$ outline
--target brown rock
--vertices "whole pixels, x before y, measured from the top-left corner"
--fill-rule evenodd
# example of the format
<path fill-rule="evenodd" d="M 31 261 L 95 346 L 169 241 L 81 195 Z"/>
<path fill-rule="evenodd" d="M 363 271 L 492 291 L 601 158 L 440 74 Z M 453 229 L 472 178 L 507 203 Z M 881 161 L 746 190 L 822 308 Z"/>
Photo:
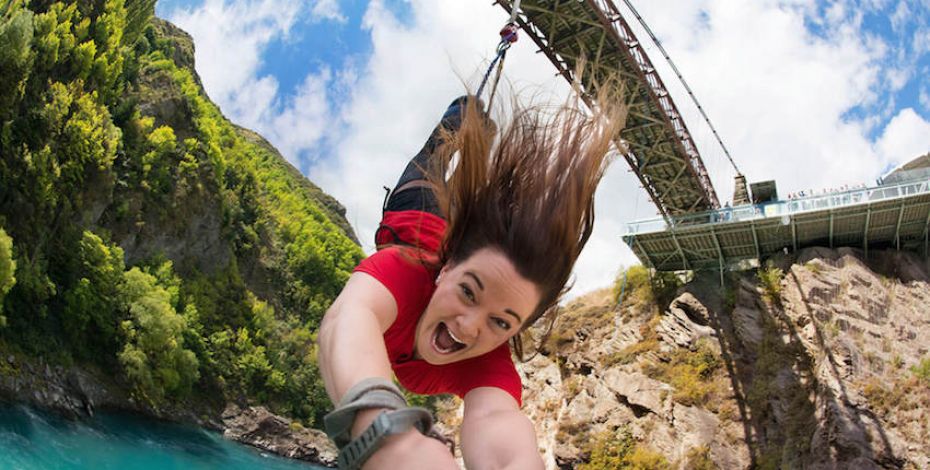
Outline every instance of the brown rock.
<path fill-rule="evenodd" d="M 243 409 L 234 404 L 229 404 L 222 414 L 222 419 L 225 426 L 224 437 L 231 440 L 249 445 L 289 458 L 298 459 L 329 467 L 335 467 L 338 450 L 322 431 L 293 426 L 290 420 L 273 414 L 263 407 L 250 407 Z"/>

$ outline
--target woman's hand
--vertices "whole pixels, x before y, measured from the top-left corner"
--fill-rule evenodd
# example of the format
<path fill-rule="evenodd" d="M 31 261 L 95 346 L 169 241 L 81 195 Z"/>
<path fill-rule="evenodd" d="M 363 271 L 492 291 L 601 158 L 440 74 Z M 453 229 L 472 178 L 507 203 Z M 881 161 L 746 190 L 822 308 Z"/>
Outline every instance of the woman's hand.
<path fill-rule="evenodd" d="M 377 452 L 371 456 L 362 468 L 366 470 L 380 470 L 384 469 L 395 470 L 460 470 L 448 448 L 438 440 L 425 436 L 416 430 L 413 430 L 387 438 Z"/>
<path fill-rule="evenodd" d="M 466 394 L 464 416 L 461 435 L 463 455 L 467 469 L 478 470 L 497 469 L 530 470 L 543 469 L 544 465 L 538 449 L 535 430 L 531 421 L 522 413 L 516 400 L 505 391 L 491 387 L 481 387 L 473 390 Z"/>
<path fill-rule="evenodd" d="M 436 439 L 425 436 L 414 428 L 409 431 L 385 438 L 377 452 L 372 455 L 363 466 L 362 470 L 369 470 L 388 469 L 392 470 L 409 469 L 434 469 L 441 470 L 452 469 L 459 470 L 448 447 Z M 362 433 L 379 414 L 388 410 L 380 409 L 369 409 L 358 412 L 351 434 L 355 437 Z"/>

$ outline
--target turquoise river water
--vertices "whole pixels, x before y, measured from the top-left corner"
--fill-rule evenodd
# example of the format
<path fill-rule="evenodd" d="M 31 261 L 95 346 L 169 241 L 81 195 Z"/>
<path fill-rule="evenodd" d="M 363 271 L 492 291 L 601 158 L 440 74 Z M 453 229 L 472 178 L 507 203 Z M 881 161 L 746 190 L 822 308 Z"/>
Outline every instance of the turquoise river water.
<path fill-rule="evenodd" d="M 73 422 L 25 407 L 0 404 L 0 470 L 107 469 L 119 470 L 206 469 L 238 470 L 247 469 L 288 470 L 313 470 L 319 467 L 262 453 L 252 448 L 225 440 L 220 434 L 193 427 L 166 423 L 129 415 L 115 414 L 101 414 L 90 420 Z"/>

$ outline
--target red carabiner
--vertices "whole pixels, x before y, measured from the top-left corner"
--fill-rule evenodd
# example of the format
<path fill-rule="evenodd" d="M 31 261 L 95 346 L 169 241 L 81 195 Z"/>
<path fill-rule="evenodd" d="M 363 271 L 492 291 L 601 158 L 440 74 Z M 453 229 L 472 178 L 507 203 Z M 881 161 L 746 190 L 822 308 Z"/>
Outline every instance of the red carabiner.
<path fill-rule="evenodd" d="M 500 32 L 500 36 L 502 37 L 502 40 L 506 40 L 507 42 L 512 43 L 516 42 L 518 38 L 517 31 L 518 33 L 518 26 L 514 23 L 509 23 L 503 27 Z"/>

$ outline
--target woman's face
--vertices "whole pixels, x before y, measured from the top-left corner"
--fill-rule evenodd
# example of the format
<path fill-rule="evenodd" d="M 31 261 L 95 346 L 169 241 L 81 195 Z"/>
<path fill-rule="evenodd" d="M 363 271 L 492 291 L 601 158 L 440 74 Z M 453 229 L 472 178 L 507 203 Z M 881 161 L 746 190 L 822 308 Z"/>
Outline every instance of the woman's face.
<path fill-rule="evenodd" d="M 437 288 L 417 325 L 415 351 L 418 357 L 431 364 L 438 365 L 447 364 L 482 355 L 505 343 L 520 331 L 521 327 L 539 303 L 541 296 L 536 285 L 518 274 L 512 262 L 496 249 L 485 248 L 475 252 L 471 257 L 453 266 L 445 265 L 437 279 Z"/>

